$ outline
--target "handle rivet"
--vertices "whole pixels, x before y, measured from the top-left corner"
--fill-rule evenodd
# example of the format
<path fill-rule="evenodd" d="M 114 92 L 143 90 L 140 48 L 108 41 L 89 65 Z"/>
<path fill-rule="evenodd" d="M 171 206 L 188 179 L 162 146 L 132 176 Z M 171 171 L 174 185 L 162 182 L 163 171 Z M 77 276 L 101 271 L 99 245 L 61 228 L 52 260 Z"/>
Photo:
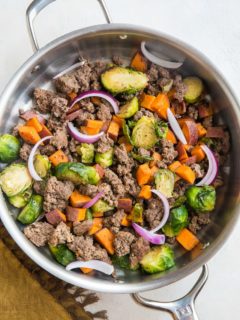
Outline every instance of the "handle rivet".
<path fill-rule="evenodd" d="M 32 69 L 31 73 L 35 73 L 36 72 L 40 69 L 40 65 L 37 65 Z"/>
<path fill-rule="evenodd" d="M 120 35 L 119 38 L 123 40 L 127 39 L 128 36 L 126 35 Z"/>

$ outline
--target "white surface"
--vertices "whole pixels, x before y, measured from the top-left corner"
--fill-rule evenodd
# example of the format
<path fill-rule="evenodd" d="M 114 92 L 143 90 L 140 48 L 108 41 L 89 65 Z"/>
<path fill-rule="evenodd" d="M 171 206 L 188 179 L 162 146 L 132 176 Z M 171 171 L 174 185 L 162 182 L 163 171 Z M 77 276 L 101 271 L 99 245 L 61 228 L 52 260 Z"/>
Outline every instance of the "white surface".
<path fill-rule="evenodd" d="M 160 30 L 191 44 L 204 53 L 215 64 L 229 82 L 240 101 L 240 25 L 239 20 L 240 0 L 187 0 L 183 1 L 175 0 L 164 1 L 160 0 L 108 0 L 108 5 L 114 21 L 143 25 Z M 216 320 L 238 319 L 240 312 L 239 294 L 240 288 L 240 220 L 231 237 L 219 253 L 209 262 L 210 278 L 197 300 L 196 304 L 200 319 L 209 320 Z M 0 92 L 16 70 L 32 53 L 25 22 L 25 10 L 30 0 L 0 0 L 1 7 L 0 18 Z M 58 0 L 43 12 L 36 21 L 37 34 L 39 35 L 39 42 L 43 44 L 66 32 L 94 24 L 104 23 L 104 19 L 99 8 L 96 0 Z M 96 309 L 108 309 L 109 320 L 128 320 L 137 319 L 142 320 L 171 319 L 170 315 L 154 310 L 146 309 L 136 305 L 128 295 L 120 295 L 100 294 L 101 299 Z M 195 280 L 198 273 L 196 273 L 178 283 L 162 289 L 143 294 L 151 299 L 173 299 L 187 291 Z"/>

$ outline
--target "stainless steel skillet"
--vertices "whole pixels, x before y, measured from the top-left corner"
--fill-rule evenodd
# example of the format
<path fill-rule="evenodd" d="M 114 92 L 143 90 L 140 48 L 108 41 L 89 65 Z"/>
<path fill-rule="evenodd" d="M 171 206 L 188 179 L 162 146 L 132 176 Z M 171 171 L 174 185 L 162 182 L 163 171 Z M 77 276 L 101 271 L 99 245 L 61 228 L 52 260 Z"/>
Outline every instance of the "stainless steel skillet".
<path fill-rule="evenodd" d="M 39 50 L 33 27 L 33 20 L 39 12 L 54 0 L 34 0 L 27 12 L 28 24 L 35 53 L 16 73 L 5 89 L 0 100 L 0 124 L 1 132 L 7 132 L 13 127 L 17 120 L 18 111 L 20 107 L 30 108 L 32 91 L 36 87 L 50 87 L 52 77 L 81 58 L 93 60 L 102 59 L 110 59 L 113 54 L 117 54 L 129 60 L 139 46 L 141 41 L 145 41 L 157 52 L 164 52 L 173 57 L 180 56 L 184 58 L 184 65 L 180 71 L 184 74 L 197 74 L 205 80 L 217 108 L 219 121 L 224 120 L 231 132 L 231 153 L 226 168 L 225 187 L 219 190 L 217 207 L 213 215 L 213 223 L 206 228 L 200 236 L 203 243 L 209 244 L 203 251 L 187 253 L 179 248 L 176 255 L 176 267 L 163 274 L 147 275 L 117 270 L 117 280 L 97 273 L 93 277 L 73 272 L 68 272 L 53 260 L 47 251 L 38 249 L 27 240 L 21 231 L 21 226 L 15 222 L 14 217 L 16 213 L 7 205 L 3 196 L 0 197 L 1 218 L 5 226 L 11 235 L 26 254 L 42 267 L 54 275 L 70 283 L 93 290 L 107 292 L 131 293 L 163 287 L 186 276 L 205 264 L 223 244 L 233 228 L 238 214 L 240 173 L 238 164 L 239 156 L 240 112 L 235 98 L 223 78 L 208 60 L 191 47 L 177 40 L 153 30 L 142 27 L 125 24 L 113 24 L 102 0 L 101 2 L 108 24 L 95 26 L 75 31 L 57 39 Z M 192 301 L 207 278 L 207 270 L 204 265 L 200 281 L 190 295 L 178 301 L 168 304 L 148 301 L 135 294 L 137 301 L 153 307 L 169 309 L 177 319 L 197 319 Z"/>

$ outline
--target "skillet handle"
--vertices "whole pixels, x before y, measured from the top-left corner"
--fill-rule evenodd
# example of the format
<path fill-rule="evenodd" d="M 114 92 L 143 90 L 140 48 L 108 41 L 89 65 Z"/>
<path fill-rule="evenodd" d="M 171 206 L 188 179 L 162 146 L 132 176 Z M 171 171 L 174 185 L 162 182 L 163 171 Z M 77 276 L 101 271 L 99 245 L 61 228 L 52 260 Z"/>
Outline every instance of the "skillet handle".
<path fill-rule="evenodd" d="M 147 307 L 158 309 L 172 313 L 173 319 L 178 320 L 199 320 L 195 310 L 195 300 L 201 290 L 206 282 L 208 277 L 208 270 L 207 265 L 203 265 L 201 274 L 200 274 L 199 278 L 196 283 L 190 291 L 183 297 L 173 301 L 167 302 L 163 302 L 155 301 L 144 298 L 140 295 L 138 293 L 134 293 L 132 296 L 134 300 L 138 303 Z"/>
<path fill-rule="evenodd" d="M 27 9 L 26 13 L 27 25 L 28 30 L 32 46 L 34 51 L 38 51 L 39 50 L 39 46 L 34 28 L 34 21 L 37 15 L 47 6 L 57 0 L 33 0 Z M 107 23 L 111 23 L 112 21 L 110 13 L 106 5 L 106 4 L 105 0 L 98 0 L 103 12 L 106 19 Z"/>

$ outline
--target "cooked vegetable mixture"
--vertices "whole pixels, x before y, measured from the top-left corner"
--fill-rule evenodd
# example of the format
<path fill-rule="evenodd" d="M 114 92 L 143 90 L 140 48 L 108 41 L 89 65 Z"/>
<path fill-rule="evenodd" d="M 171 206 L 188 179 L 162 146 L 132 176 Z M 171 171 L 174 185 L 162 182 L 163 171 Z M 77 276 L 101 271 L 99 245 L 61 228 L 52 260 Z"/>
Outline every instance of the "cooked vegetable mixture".
<path fill-rule="evenodd" d="M 11 134 L 3 134 L 0 138 L 0 162 L 7 164 L 0 174 L 0 185 L 10 204 L 19 209 L 16 220 L 24 226 L 24 235 L 38 247 L 47 246 L 57 262 L 70 269 L 80 267 L 82 272 L 88 273 L 95 269 L 111 275 L 114 266 L 134 271 L 138 269 L 148 273 L 161 272 L 174 266 L 174 252 L 176 245 L 190 251 L 201 242 L 197 233 L 209 222 L 217 200 L 216 188 L 222 185 L 221 168 L 229 151 L 229 135 L 226 127 L 216 125 L 214 121 L 214 108 L 203 81 L 195 76 L 183 77 L 174 70 L 168 70 L 149 61 L 138 51 L 128 66 L 124 65 L 119 57 L 114 57 L 112 62 L 94 62 L 84 61 L 80 67 L 54 78 L 55 92 L 36 87 L 33 93 L 33 105 L 31 110 L 19 110 L 19 122 Z"/>

